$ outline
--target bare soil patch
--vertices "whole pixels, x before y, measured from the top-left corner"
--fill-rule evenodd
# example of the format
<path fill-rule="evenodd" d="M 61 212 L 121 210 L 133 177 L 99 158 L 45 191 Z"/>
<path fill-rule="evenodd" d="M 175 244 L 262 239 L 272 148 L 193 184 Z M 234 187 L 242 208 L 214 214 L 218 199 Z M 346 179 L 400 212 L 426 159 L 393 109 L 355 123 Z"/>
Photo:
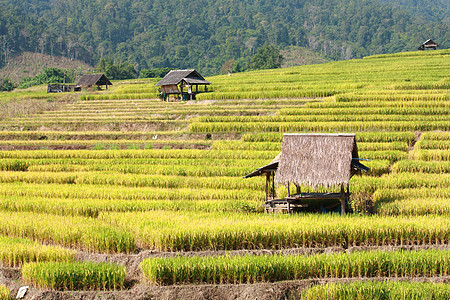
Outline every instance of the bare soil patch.
<path fill-rule="evenodd" d="M 31 288 L 27 295 L 26 299 L 41 300 L 53 300 L 66 299 L 70 300 L 81 299 L 85 300 L 122 299 L 165 299 L 169 300 L 182 299 L 215 299 L 220 300 L 243 299 L 256 299 L 260 300 L 279 299 L 300 299 L 301 292 L 305 289 L 317 284 L 324 284 L 330 282 L 337 282 L 348 283 L 356 281 L 364 281 L 368 280 L 381 281 L 389 280 L 396 281 L 415 281 L 441 283 L 450 283 L 450 276 L 444 277 L 418 278 L 360 278 L 328 279 L 311 279 L 305 280 L 270 283 L 226 285 L 196 285 L 174 286 L 162 286 L 139 284 L 128 290 L 103 292 L 89 291 L 73 291 L 63 292 Z M 14 289 L 13 294 L 18 291 Z"/>

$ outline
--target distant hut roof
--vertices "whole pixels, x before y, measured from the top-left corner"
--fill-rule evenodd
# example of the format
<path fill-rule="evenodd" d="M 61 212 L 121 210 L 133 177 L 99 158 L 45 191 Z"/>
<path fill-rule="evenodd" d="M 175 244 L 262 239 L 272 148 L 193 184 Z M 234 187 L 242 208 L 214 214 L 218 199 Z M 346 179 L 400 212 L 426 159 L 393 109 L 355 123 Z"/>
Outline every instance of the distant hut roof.
<path fill-rule="evenodd" d="M 437 47 L 437 44 L 433 41 L 430 39 L 429 39 L 422 44 L 423 45 L 436 45 Z"/>
<path fill-rule="evenodd" d="M 358 153 L 354 134 L 284 134 L 281 149 L 281 153 L 278 170 L 275 176 L 275 182 L 285 184 L 289 182 L 299 185 L 305 185 L 315 187 L 320 185 L 327 187 L 348 184 L 352 174 L 352 160 L 358 157 Z"/>
<path fill-rule="evenodd" d="M 83 75 L 79 80 L 76 85 L 83 86 L 104 85 L 112 85 L 112 84 L 106 76 L 102 73 L 98 74 L 91 74 Z"/>
<path fill-rule="evenodd" d="M 188 69 L 190 70 L 172 70 L 163 77 L 156 85 L 157 86 L 172 85 L 177 85 L 183 80 L 191 84 L 203 84 L 208 85 L 212 83 L 208 81 L 203 78 L 198 72 L 193 69 Z"/>

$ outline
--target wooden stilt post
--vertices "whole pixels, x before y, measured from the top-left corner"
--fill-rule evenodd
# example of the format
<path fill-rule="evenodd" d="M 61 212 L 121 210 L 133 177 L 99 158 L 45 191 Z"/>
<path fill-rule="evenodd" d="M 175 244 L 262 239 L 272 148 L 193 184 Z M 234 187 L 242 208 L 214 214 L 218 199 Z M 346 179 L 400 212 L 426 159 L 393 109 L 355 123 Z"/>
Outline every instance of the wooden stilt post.
<path fill-rule="evenodd" d="M 266 202 L 269 198 L 269 189 L 270 177 L 270 173 L 266 173 L 266 185 L 265 189 L 266 195 Z"/>
<path fill-rule="evenodd" d="M 276 173 L 272 171 L 271 173 L 272 175 L 272 199 L 275 199 L 276 197 L 275 184 L 274 180 L 275 174 Z"/>
<path fill-rule="evenodd" d="M 341 213 L 342 215 L 345 214 L 346 195 L 345 193 L 344 186 L 345 185 L 341 184 Z"/>

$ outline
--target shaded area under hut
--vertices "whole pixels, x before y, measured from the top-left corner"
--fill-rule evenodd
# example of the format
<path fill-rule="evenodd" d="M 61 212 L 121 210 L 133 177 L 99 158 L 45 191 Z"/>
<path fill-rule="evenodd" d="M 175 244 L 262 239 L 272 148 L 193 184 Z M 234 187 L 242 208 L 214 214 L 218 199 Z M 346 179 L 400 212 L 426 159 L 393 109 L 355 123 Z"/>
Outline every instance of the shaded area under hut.
<path fill-rule="evenodd" d="M 100 89 L 101 86 L 105 86 L 106 89 L 108 89 L 108 85 L 112 85 L 112 84 L 108 78 L 102 73 L 98 74 L 91 74 L 83 75 L 79 80 L 76 85 L 79 86 L 83 88 L 89 88 L 93 86 L 97 86 Z"/>
<path fill-rule="evenodd" d="M 243 177 L 248 178 L 256 176 L 266 176 L 266 191 L 265 212 L 285 212 L 289 213 L 301 210 L 309 206 L 306 202 L 313 200 L 340 200 L 339 212 L 344 213 L 350 196 L 349 183 L 351 177 L 361 171 L 369 171 L 367 167 L 360 163 L 354 134 L 284 134 L 280 154 L 267 165 L 262 167 Z M 314 189 L 319 187 L 327 189 L 339 187 L 341 192 L 329 192 L 301 193 L 302 186 Z M 287 197 L 278 198 L 276 194 L 276 186 L 281 184 L 287 187 Z M 290 190 L 291 183 L 296 187 L 296 193 L 291 195 Z"/>
<path fill-rule="evenodd" d="M 204 87 L 204 91 L 207 92 L 207 86 L 212 83 L 206 80 L 194 69 L 188 70 L 172 70 L 163 77 L 156 85 L 161 87 L 161 96 L 164 101 L 168 101 L 170 96 L 170 95 L 174 95 L 177 99 L 186 100 L 195 100 L 197 94 L 201 92 L 199 89 L 199 85 Z"/>

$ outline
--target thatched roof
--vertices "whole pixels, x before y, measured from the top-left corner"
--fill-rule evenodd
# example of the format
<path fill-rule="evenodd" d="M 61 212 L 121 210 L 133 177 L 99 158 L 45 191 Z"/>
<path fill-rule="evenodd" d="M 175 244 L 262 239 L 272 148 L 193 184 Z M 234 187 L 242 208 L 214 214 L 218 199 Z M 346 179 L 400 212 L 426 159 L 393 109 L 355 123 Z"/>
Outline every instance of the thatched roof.
<path fill-rule="evenodd" d="M 177 85 L 183 80 L 188 83 L 193 84 L 201 84 L 208 85 L 212 83 L 206 80 L 196 71 L 193 69 L 189 69 L 191 70 L 172 70 L 163 77 L 156 85 L 157 86 L 173 85 Z"/>
<path fill-rule="evenodd" d="M 259 168 L 251 173 L 244 176 L 243 178 L 248 178 L 262 175 L 264 173 L 275 171 L 277 170 L 281 153 L 280 153 L 268 164 L 260 168 Z"/>
<path fill-rule="evenodd" d="M 83 75 L 79 80 L 76 85 L 83 86 L 104 85 L 113 85 L 103 73 L 99 73 L 101 74 L 91 74 Z"/>
<path fill-rule="evenodd" d="M 438 46 L 435 42 L 430 39 L 429 39 L 422 44 L 423 45 L 427 45 Z"/>
<path fill-rule="evenodd" d="M 352 159 L 358 158 L 358 154 L 354 134 L 284 134 L 281 149 L 282 149 L 277 172 L 275 176 L 275 183 L 282 184 L 293 183 L 297 185 L 303 185 L 315 187 L 320 186 L 329 187 L 344 184 L 348 184 L 352 174 Z"/>

